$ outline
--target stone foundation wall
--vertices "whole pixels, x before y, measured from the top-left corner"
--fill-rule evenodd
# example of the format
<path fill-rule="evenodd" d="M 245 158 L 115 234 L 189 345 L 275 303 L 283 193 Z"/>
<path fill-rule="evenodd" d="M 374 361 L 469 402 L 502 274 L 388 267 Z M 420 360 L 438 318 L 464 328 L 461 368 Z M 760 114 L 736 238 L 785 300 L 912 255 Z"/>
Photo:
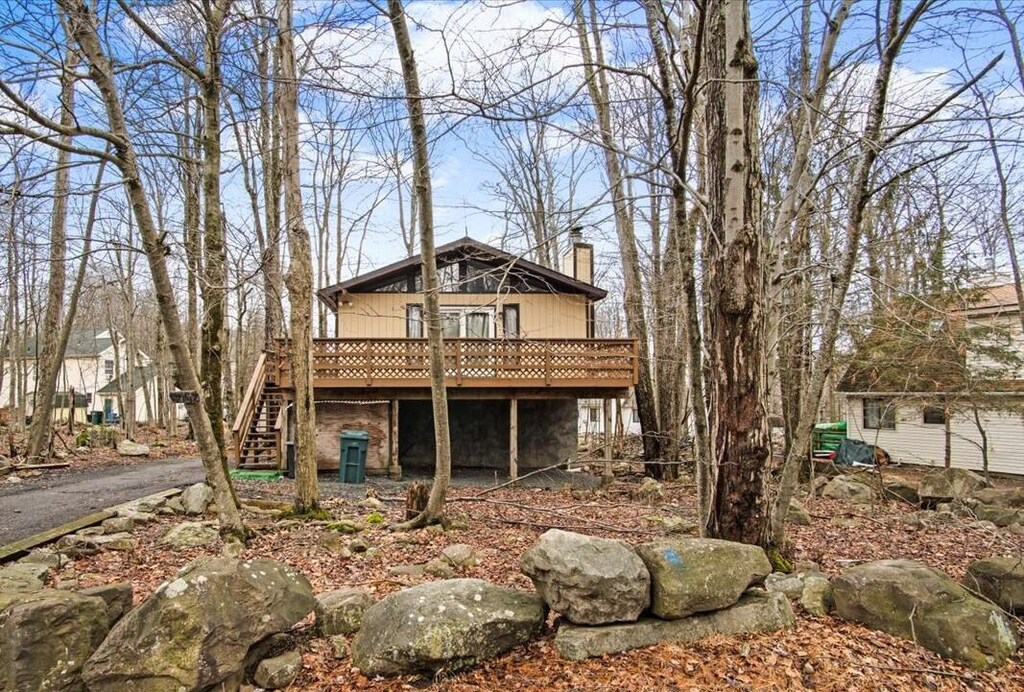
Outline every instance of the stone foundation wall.
<path fill-rule="evenodd" d="M 319 470 L 337 470 L 339 466 L 340 452 L 340 435 L 343 430 L 360 430 L 368 432 L 370 436 L 366 462 L 367 473 L 385 473 L 387 468 L 389 445 L 389 420 L 387 403 L 360 404 L 348 404 L 324 402 L 316 402 L 316 434 L 317 462 Z"/>
<path fill-rule="evenodd" d="M 491 468 L 507 472 L 509 461 L 509 418 L 510 402 L 506 400 L 456 400 L 449 400 L 449 410 L 453 467 Z M 575 399 L 553 400 L 519 400 L 519 469 L 526 470 L 545 467 L 575 455 L 577 443 L 577 403 Z M 435 451 L 431 401 L 401 401 L 399 416 L 399 459 L 403 468 L 434 468 Z"/>

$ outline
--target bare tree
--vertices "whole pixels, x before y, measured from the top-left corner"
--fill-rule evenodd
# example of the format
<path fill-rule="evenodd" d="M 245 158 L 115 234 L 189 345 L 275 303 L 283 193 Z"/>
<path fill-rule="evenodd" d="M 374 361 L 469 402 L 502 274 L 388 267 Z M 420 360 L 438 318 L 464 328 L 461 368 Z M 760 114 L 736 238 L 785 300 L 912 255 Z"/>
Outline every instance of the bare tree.
<path fill-rule="evenodd" d="M 426 507 L 417 517 L 400 525 L 404 528 L 416 528 L 441 521 L 444 515 L 445 499 L 451 478 L 451 448 L 448 409 L 444 378 L 444 358 L 440 308 L 438 297 L 439 288 L 434 241 L 433 206 L 427 132 L 415 57 L 408 31 L 405 12 L 400 0 L 388 0 L 387 12 L 394 34 L 405 86 L 413 153 L 413 185 L 419 217 L 419 228 L 424 300 L 423 317 L 426 325 L 436 453 L 434 479 Z"/>
<path fill-rule="evenodd" d="M 179 386 L 185 390 L 200 392 L 200 384 L 181 323 L 166 262 L 166 249 L 154 222 L 148 196 L 144 187 L 133 140 L 128 130 L 120 96 L 114 77 L 114 71 L 99 38 L 99 18 L 83 0 L 58 0 L 58 4 L 67 16 L 69 34 L 78 47 L 105 108 L 108 130 L 89 128 L 89 134 L 108 142 L 113 150 L 113 154 L 98 153 L 100 158 L 107 159 L 118 168 L 140 233 L 161 314 L 176 368 Z M 227 537 L 242 539 L 246 534 L 210 419 L 201 401 L 189 401 L 186 405 L 194 427 L 207 478 L 213 488 L 222 532 Z M 7 93 L 39 125 L 57 133 L 70 131 L 45 117 L 15 95 Z M 52 136 L 29 130 L 22 133 L 52 143 Z"/>
<path fill-rule="evenodd" d="M 278 23 L 281 78 L 279 89 L 282 141 L 282 179 L 284 190 L 285 219 L 290 261 L 284 278 L 290 303 L 290 340 L 288 352 L 294 390 L 294 413 L 296 421 L 296 485 L 295 512 L 308 513 L 318 508 L 315 408 L 312 365 L 313 361 L 312 320 L 313 275 L 310 236 L 304 224 L 300 181 L 298 123 L 298 88 L 294 47 L 291 0 L 279 0 L 279 19 Z"/>
<path fill-rule="evenodd" d="M 53 206 L 50 229 L 49 248 L 49 276 L 45 314 L 36 338 L 42 347 L 36 357 L 37 367 L 36 391 L 32 422 L 29 429 L 26 454 L 29 460 L 47 456 L 52 435 L 52 412 L 57 376 L 64 357 L 64 350 L 60 348 L 60 319 L 63 306 L 66 277 L 65 260 L 67 241 L 66 227 L 69 190 L 71 134 L 62 134 L 61 141 L 66 147 L 58 150 L 54 178 Z M 75 70 L 78 63 L 78 54 L 70 48 L 60 77 L 61 87 L 60 100 L 61 104 L 60 125 L 68 130 L 74 125 Z"/>

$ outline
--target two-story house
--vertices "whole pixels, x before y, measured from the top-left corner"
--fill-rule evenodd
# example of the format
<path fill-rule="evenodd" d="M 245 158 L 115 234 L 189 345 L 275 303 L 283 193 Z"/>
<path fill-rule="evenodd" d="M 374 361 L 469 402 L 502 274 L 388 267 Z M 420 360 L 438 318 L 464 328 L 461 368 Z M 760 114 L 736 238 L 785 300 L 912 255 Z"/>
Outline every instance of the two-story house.
<path fill-rule="evenodd" d="M 114 420 L 121 415 L 118 395 L 119 383 L 127 379 L 123 374 L 128 372 L 128 348 L 123 336 L 104 329 L 82 329 L 71 331 L 61 368 L 58 373 L 55 391 L 54 414 L 57 419 L 66 419 L 72 404 L 70 393 L 74 392 L 74 405 L 76 420 L 85 422 L 88 410 L 103 411 L 106 420 Z M 12 390 L 16 381 L 23 392 L 26 404 L 25 415 L 31 415 L 34 407 L 33 397 L 36 387 L 39 341 L 30 337 L 14 358 L 3 363 L 5 375 L 0 393 L 0 407 L 11 407 L 18 395 Z M 155 397 L 155 383 L 150 358 L 140 350 L 136 357 L 136 421 L 143 422 L 147 420 L 144 388 L 149 388 L 151 397 Z M 14 368 L 19 368 L 17 379 L 11 376 Z M 123 375 L 121 380 L 116 380 L 119 372 Z"/>
<path fill-rule="evenodd" d="M 607 294 L 593 285 L 593 248 L 575 234 L 560 273 L 466 237 L 436 248 L 453 467 L 489 468 L 515 476 L 519 470 L 541 468 L 573 458 L 577 449 L 578 399 L 624 397 L 636 378 L 637 348 L 635 341 L 594 339 L 594 305 Z M 335 313 L 337 338 L 314 340 L 314 361 L 318 468 L 329 471 L 339 465 L 339 434 L 345 430 L 367 431 L 370 437 L 366 473 L 399 475 L 403 468 L 433 469 L 435 457 L 432 408 L 423 313 L 421 261 L 418 255 L 320 290 L 318 296 Z M 287 443 L 293 439 L 290 400 L 292 393 L 285 341 L 261 356 L 233 426 L 240 466 L 282 466 Z"/>
<path fill-rule="evenodd" d="M 1010 283 L 986 286 L 941 298 L 941 309 L 926 306 L 929 301 L 909 300 L 873 331 L 859 348 L 838 387 L 845 403 L 849 434 L 884 448 L 896 462 L 942 467 L 948 459 L 952 466 L 981 471 L 987 455 L 989 471 L 1024 475 L 1024 345 L 1014 284 Z"/>

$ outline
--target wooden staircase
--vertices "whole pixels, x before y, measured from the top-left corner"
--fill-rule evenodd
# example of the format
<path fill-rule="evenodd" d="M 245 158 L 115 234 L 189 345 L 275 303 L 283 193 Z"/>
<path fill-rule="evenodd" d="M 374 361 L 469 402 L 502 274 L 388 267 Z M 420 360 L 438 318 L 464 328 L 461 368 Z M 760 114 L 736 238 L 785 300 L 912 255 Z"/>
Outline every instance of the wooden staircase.
<path fill-rule="evenodd" d="M 233 425 L 232 432 L 235 443 L 239 469 L 279 468 L 278 445 L 280 430 L 280 418 L 283 402 L 281 390 L 269 379 L 266 364 L 266 354 L 261 354 Z"/>

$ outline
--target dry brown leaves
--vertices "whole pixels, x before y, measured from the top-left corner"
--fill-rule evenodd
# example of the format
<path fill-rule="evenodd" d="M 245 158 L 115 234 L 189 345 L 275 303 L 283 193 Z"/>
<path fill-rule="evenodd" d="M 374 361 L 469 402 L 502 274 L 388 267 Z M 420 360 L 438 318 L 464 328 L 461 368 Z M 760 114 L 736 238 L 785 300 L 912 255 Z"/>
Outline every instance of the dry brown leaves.
<path fill-rule="evenodd" d="M 311 691 L 432 689 L 456 692 L 472 690 L 807 690 L 1024 690 L 1024 655 L 1020 654 L 999 671 L 980 673 L 944 660 L 914 644 L 832 618 L 815 618 L 798 611 L 797 628 L 787 633 L 712 640 L 689 646 L 664 645 L 580 663 L 566 662 L 553 650 L 551 627 L 543 638 L 473 670 L 432 680 L 413 678 L 370 680 L 353 671 L 347 658 L 336 659 L 330 641 L 309 637 L 303 648 L 304 670 L 292 688 Z M 526 590 L 532 585 L 518 570 L 518 557 L 546 527 L 558 527 L 639 542 L 665 534 L 659 518 L 695 519 L 691 488 L 681 484 L 666 485 L 666 496 L 653 505 L 634 498 L 636 484 L 618 482 L 607 490 L 591 492 L 508 488 L 479 497 L 479 489 L 459 488 L 452 492 L 449 516 L 466 515 L 469 529 L 398 533 L 374 526 L 359 534 L 370 546 L 369 552 L 340 558 L 339 550 L 352 539 L 314 523 L 275 522 L 262 515 L 245 515 L 255 534 L 244 554 L 246 558 L 269 557 L 290 563 L 308 576 L 316 592 L 358 584 L 381 596 L 432 578 L 391 575 L 389 567 L 423 562 L 438 556 L 446 544 L 469 543 L 481 554 L 480 564 L 460 574 Z M 815 517 L 811 526 L 791 528 L 797 559 L 817 561 L 831 575 L 854 562 L 902 557 L 915 559 L 960 577 L 971 560 L 992 555 L 1022 555 L 1024 540 L 1020 535 L 971 527 L 967 520 L 936 528 L 914 529 L 897 519 L 914 508 L 894 503 L 856 510 L 841 502 L 812 499 L 807 507 Z M 132 581 L 139 601 L 194 557 L 218 553 L 220 548 L 166 550 L 157 545 L 160 537 L 179 517 L 161 517 L 156 523 L 136 529 L 141 548 L 131 553 L 111 552 L 76 560 L 58 576 L 86 586 L 115 581 Z M 290 499 L 292 483 L 240 483 L 241 493 Z M 336 519 L 361 520 L 368 514 L 351 500 L 329 499 L 324 504 Z M 402 519 L 403 503 L 394 497 L 383 512 L 392 524 Z M 852 512 L 852 525 L 833 525 L 832 517 Z"/>

